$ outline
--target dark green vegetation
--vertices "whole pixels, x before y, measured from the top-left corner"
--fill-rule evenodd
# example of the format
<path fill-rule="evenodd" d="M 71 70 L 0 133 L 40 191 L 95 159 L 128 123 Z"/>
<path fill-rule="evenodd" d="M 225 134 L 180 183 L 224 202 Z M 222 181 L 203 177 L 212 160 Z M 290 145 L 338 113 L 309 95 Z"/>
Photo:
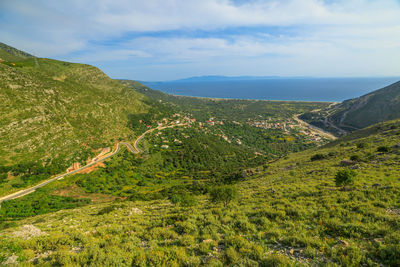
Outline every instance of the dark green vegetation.
<path fill-rule="evenodd" d="M 344 169 L 337 172 L 335 178 L 335 182 L 337 186 L 346 185 L 350 185 L 354 183 L 354 180 L 357 174 L 354 170 L 348 169 Z"/>
<path fill-rule="evenodd" d="M 221 186 L 213 188 L 210 192 L 211 201 L 215 203 L 221 202 L 223 203 L 225 207 L 231 202 L 236 199 L 237 199 L 238 195 L 236 187 L 224 185 L 226 186 Z"/>
<path fill-rule="evenodd" d="M 0 238 L 0 258 L 4 260 L 15 254 L 19 263 L 43 265 L 125 265 L 129 266 L 164 265 L 208 265 L 277 266 L 294 265 L 361 266 L 400 265 L 399 231 L 400 223 L 400 176 L 400 120 L 374 126 L 357 132 L 322 147 L 292 154 L 268 165 L 265 170 L 256 175 L 235 181 L 228 186 L 213 186 L 206 190 L 195 193 L 185 187 L 179 192 L 177 187 L 171 195 L 156 200 L 140 201 L 120 200 L 113 203 L 102 203 L 78 207 L 82 203 L 73 203 L 66 199 L 60 202 L 68 207 L 77 206 L 74 210 L 65 210 L 54 213 L 3 222 Z M 335 179 L 338 173 L 357 173 L 351 186 L 337 186 Z M 125 155 L 107 163 L 107 168 L 121 169 L 128 161 Z M 148 194 L 158 187 L 145 179 L 138 179 L 136 186 L 146 188 Z M 75 179 L 80 180 L 83 175 L 68 180 L 58 181 L 51 186 L 61 188 L 66 187 Z M 10 201 L 9 206 L 18 207 L 17 201 Z M 351 166 L 343 166 L 342 161 L 351 162 Z M 354 155 L 358 155 L 356 162 L 349 159 Z M 123 177 L 125 171 L 121 170 L 117 177 Z M 132 169 L 127 169 L 125 175 L 132 173 Z M 18 236 L 27 236 L 28 241 Z M 28 232 L 34 228 L 35 234 Z M 391 148 L 383 151 L 381 147 Z M 160 178 L 162 184 L 166 178 Z"/>
<path fill-rule="evenodd" d="M 55 194 L 58 190 L 67 191 L 72 187 L 78 186 L 87 193 L 98 193 L 136 200 L 144 200 L 165 199 L 178 194 L 192 194 L 199 195 L 208 191 L 210 187 L 219 184 L 230 184 L 242 179 L 247 175 L 246 171 L 253 167 L 257 167 L 258 171 L 263 170 L 259 166 L 264 163 L 264 157 L 255 155 L 252 151 L 228 143 L 214 136 L 208 136 L 201 132 L 188 128 L 171 128 L 155 133 L 150 139 L 152 143 L 148 153 L 137 155 L 125 150 L 105 163 L 105 167 L 94 171 L 89 174 L 78 174 L 47 187 L 46 194 Z M 30 206 L 35 201 L 41 198 L 41 206 L 52 205 L 53 198 L 45 198 L 43 192 L 39 191 L 32 194 L 25 198 L 10 201 L 4 203 L 11 203 L 16 202 L 17 207 L 23 205 Z M 12 170 L 14 174 L 19 170 L 30 170 L 29 174 L 23 174 L 22 179 L 28 176 L 32 181 L 35 177 L 31 172 L 35 173 L 36 167 L 24 165 Z M 155 140 L 160 136 L 170 144 L 168 149 L 160 148 L 165 142 Z M 46 208 L 35 210 L 36 214 L 48 213 L 54 210 Z M 13 203 L 11 206 L 4 206 L 5 214 L 3 219 L 7 219 L 8 207 L 14 207 Z M 32 216 L 32 213 L 22 212 L 20 217 Z M 65 203 L 73 204 L 68 197 Z M 191 136 L 186 139 L 182 136 Z M 179 137 L 182 141 L 176 142 Z M 59 209 L 65 208 L 58 205 Z M 12 171 L 8 169 L 4 171 Z"/>
<path fill-rule="evenodd" d="M 122 80 L 121 83 L 152 99 L 156 103 L 161 103 L 179 113 L 184 114 L 196 119 L 201 128 L 206 128 L 206 132 L 225 137 L 232 142 L 240 141 L 243 145 L 261 153 L 265 153 L 269 157 L 280 156 L 299 151 L 315 146 L 317 142 L 322 142 L 301 133 L 302 128 L 297 125 L 293 118 L 294 115 L 310 111 L 316 109 L 327 107 L 330 103 L 306 102 L 274 101 L 246 100 L 235 100 L 213 99 L 170 95 L 151 89 L 134 81 Z"/>
<path fill-rule="evenodd" d="M 17 188 L 23 188 L 29 185 L 34 184 L 53 175 L 63 172 L 65 170 L 61 167 L 64 165 L 60 162 L 54 161 L 49 164 L 49 162 L 44 164 L 35 162 L 28 162 L 7 166 L 0 166 L 0 185 L 9 182 L 7 178 L 11 175 L 15 177 L 19 177 L 19 180 L 16 179 L 10 183 L 12 187 Z"/>
<path fill-rule="evenodd" d="M 47 187 L 46 189 L 39 189 L 33 194 L 27 195 L 26 197 L 4 202 L 0 210 L 0 225 L 4 225 L 3 220 L 7 218 L 8 219 L 14 219 L 23 218 L 36 215 L 48 213 L 56 211 L 63 209 L 69 209 L 78 207 L 86 205 L 90 203 L 90 199 L 74 199 L 71 197 L 64 197 L 60 196 L 50 195 L 50 191 Z"/>
<path fill-rule="evenodd" d="M 344 101 L 340 104 L 314 112 L 308 112 L 302 115 L 301 118 L 306 121 L 319 127 L 327 130 L 338 135 L 342 135 L 348 132 L 354 131 L 381 122 L 400 118 L 400 82 L 398 82 L 383 88 L 357 98 Z"/>

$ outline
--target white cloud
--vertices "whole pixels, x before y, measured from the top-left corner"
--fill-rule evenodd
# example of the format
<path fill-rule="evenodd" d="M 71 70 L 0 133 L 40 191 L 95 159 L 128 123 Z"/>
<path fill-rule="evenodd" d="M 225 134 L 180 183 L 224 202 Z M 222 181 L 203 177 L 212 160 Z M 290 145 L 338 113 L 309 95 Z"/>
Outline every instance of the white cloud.
<path fill-rule="evenodd" d="M 61 58 L 68 60 L 100 63 L 135 60 L 150 66 L 164 66 L 169 62 L 171 67 L 183 66 L 196 72 L 207 65 L 216 64 L 231 70 L 242 68 L 243 72 L 249 70 L 249 66 L 257 64 L 259 71 L 279 70 L 284 75 L 308 75 L 312 72 L 323 73 L 368 75 L 371 73 L 392 75 L 397 72 L 400 55 L 400 6 L 397 0 L 256 0 L 235 2 L 227 0 L 95 0 L 79 0 L 61 1 L 39 0 L 0 0 L 0 22 L 2 26 L 0 37 L 2 41 L 40 56 Z M 238 27 L 246 27 L 254 30 L 234 31 Z M 218 31 L 230 36 L 218 36 Z M 174 34 L 158 34 L 172 31 Z M 199 35 L 196 31 L 206 32 Z"/>

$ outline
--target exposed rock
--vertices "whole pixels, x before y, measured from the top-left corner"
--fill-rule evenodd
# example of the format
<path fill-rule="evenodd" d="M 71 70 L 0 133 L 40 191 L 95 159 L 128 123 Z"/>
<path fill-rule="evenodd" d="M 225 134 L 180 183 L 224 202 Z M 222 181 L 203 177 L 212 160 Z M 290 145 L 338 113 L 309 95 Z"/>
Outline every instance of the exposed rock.
<path fill-rule="evenodd" d="M 134 207 L 134 208 L 131 209 L 129 213 L 129 217 L 130 216 L 133 214 L 142 214 L 143 212 L 143 211 L 139 209 Z"/>
<path fill-rule="evenodd" d="M 351 166 L 355 164 L 355 162 L 351 160 L 342 160 L 340 163 L 341 166 Z"/>
<path fill-rule="evenodd" d="M 348 247 L 349 245 L 349 243 L 347 241 L 343 240 L 339 240 L 338 243 L 338 245 L 345 246 L 343 247 Z"/>
<path fill-rule="evenodd" d="M 382 184 L 376 183 L 371 186 L 373 187 L 380 187 L 381 185 Z"/>
<path fill-rule="evenodd" d="M 4 261 L 3 261 L 1 265 L 13 265 L 17 264 L 17 262 L 18 256 L 17 256 L 13 254 Z"/>
<path fill-rule="evenodd" d="M 13 232 L 13 234 L 15 237 L 19 237 L 23 239 L 27 240 L 33 237 L 37 237 L 43 235 L 47 234 L 46 233 L 41 231 L 41 230 L 33 225 L 25 225 L 21 227 L 20 228 L 18 231 Z"/>
<path fill-rule="evenodd" d="M 359 165 L 355 165 L 348 168 L 352 169 L 360 169 L 360 166 Z"/>
<path fill-rule="evenodd" d="M 53 251 L 45 251 L 45 252 L 38 254 L 32 259 L 29 261 L 35 263 L 36 265 L 39 259 L 44 259 L 48 257 L 55 252 Z"/>
<path fill-rule="evenodd" d="M 400 206 L 395 208 L 390 208 L 386 210 L 387 213 L 396 215 L 400 215 Z"/>
<path fill-rule="evenodd" d="M 76 253 L 80 253 L 83 249 L 85 247 L 81 246 L 77 247 L 73 246 L 70 251 L 71 252 Z"/>

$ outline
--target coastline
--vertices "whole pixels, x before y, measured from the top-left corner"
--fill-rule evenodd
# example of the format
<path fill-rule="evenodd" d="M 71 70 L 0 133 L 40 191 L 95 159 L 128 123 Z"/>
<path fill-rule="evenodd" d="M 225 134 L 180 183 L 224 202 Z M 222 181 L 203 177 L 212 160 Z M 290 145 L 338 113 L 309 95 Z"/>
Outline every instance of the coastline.
<path fill-rule="evenodd" d="M 337 104 L 342 102 L 336 101 L 327 101 L 319 100 L 321 101 L 305 100 L 273 100 L 267 99 L 247 98 L 242 98 L 214 97 L 199 96 L 187 95 L 182 95 L 169 93 L 159 89 L 155 89 L 151 88 L 151 89 L 160 91 L 166 94 L 177 97 L 188 97 L 202 99 L 214 100 L 218 101 L 223 100 L 228 100 L 249 101 L 255 101 L 276 102 L 292 102 L 313 103 L 326 103 Z"/>

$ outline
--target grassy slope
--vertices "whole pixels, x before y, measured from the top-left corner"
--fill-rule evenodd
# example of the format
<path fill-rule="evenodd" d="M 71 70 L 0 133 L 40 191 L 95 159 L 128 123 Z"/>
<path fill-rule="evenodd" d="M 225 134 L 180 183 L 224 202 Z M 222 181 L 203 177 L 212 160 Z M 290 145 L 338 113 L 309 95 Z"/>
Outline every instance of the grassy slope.
<path fill-rule="evenodd" d="M 2 119 L 0 123 L 0 163 L 17 163 L 24 160 L 61 158 L 67 160 L 73 158 L 74 154 L 85 149 L 89 150 L 113 143 L 113 138 L 127 138 L 131 133 L 127 126 L 127 116 L 131 113 L 140 113 L 146 111 L 146 106 L 143 102 L 143 96 L 122 86 L 108 77 L 98 69 L 89 65 L 75 64 L 47 59 L 31 58 L 18 62 L 15 67 L 0 63 L 0 115 Z"/>
<path fill-rule="evenodd" d="M 147 113 L 149 107 L 146 97 L 130 89 L 111 79 L 96 67 L 82 64 L 77 64 L 42 58 L 36 58 L 16 49 L 4 45 L 0 45 L 0 74 L 0 165 L 13 165 L 30 162 L 46 162 L 47 166 L 56 167 L 59 171 L 64 170 L 74 162 L 84 163 L 90 157 L 98 153 L 98 149 L 103 147 L 112 146 L 119 140 L 133 140 L 139 133 L 135 133 L 129 126 L 129 114 Z M 20 189 L 14 186 L 22 181 L 18 178 L 14 178 L 5 183 L 0 183 L 0 196 Z"/>
<path fill-rule="evenodd" d="M 207 196 L 197 196 L 198 205 L 188 208 L 172 205 L 170 201 L 164 200 L 145 202 L 104 203 L 25 219 L 2 231 L 0 236 L 1 252 L 0 257 L 6 258 L 13 254 L 18 255 L 20 261 L 26 262 L 35 257 L 38 265 L 55 264 L 132 265 L 136 266 L 155 265 L 204 265 L 216 266 L 237 264 L 245 266 L 256 266 L 258 262 L 265 266 L 298 265 L 380 265 L 400 265 L 399 228 L 400 224 L 399 197 L 400 149 L 392 146 L 400 143 L 400 121 L 393 121 L 362 130 L 326 146 L 290 155 L 270 165 L 264 174 L 252 177 L 235 185 L 240 192 L 240 199 L 226 207 L 210 202 Z M 348 159 L 353 155 L 359 155 L 356 183 L 346 190 L 336 187 L 333 180 L 336 172 L 346 168 L 339 165 L 342 160 Z M 12 234 L 25 224 L 32 224 L 48 234 L 25 241 Z M 325 159 L 314 161 L 309 159 L 316 153 L 325 155 Z M 389 152 L 376 152 L 381 145 L 389 148 Z"/>
<path fill-rule="evenodd" d="M 12 61 L 16 62 L 24 60 L 29 58 L 33 58 L 35 57 L 27 53 L 14 48 L 9 46 L 5 44 L 0 42 L 0 61 Z"/>

